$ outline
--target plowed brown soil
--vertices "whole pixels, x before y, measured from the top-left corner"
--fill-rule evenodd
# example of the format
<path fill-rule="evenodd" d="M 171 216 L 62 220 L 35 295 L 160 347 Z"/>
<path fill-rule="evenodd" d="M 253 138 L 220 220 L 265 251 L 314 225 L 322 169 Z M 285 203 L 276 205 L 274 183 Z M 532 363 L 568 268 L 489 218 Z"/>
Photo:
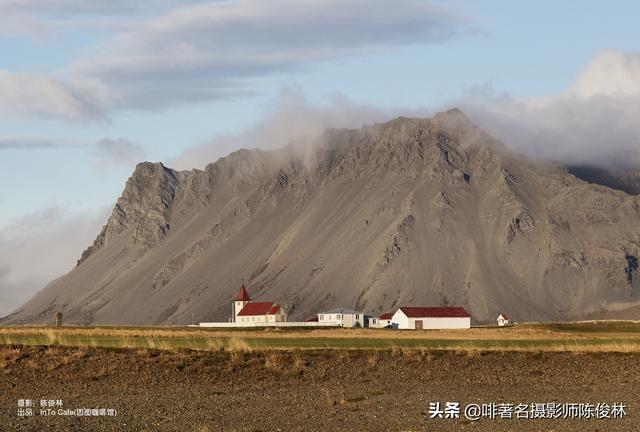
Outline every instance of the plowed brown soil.
<path fill-rule="evenodd" d="M 640 355 L 636 354 L 392 352 L 342 351 L 271 352 L 256 353 L 126 350 L 84 348 L 0 346 L 0 431 L 378 431 L 640 431 Z M 625 403 L 627 416 L 621 420 L 465 420 L 428 419 L 429 402 L 459 401 L 463 405 L 471 403 Z M 77 417 L 39 415 L 41 399 L 63 401 L 63 409 L 88 408 L 111 408 L 117 410 L 117 416 Z M 35 416 L 18 417 L 19 399 L 33 399 Z"/>

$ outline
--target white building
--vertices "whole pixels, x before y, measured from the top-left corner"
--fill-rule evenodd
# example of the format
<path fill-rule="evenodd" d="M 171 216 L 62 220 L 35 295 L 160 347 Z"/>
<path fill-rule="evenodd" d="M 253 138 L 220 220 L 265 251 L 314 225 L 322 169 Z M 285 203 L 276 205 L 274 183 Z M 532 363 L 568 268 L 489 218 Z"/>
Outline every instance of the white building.
<path fill-rule="evenodd" d="M 242 324 L 259 323 L 270 323 L 283 322 L 287 321 L 287 314 L 284 308 L 280 305 L 270 302 L 255 302 L 251 300 L 243 283 L 232 306 L 233 318 L 234 322 Z"/>
<path fill-rule="evenodd" d="M 368 326 L 367 316 L 362 312 L 350 310 L 343 308 L 338 308 L 323 312 L 318 313 L 318 322 L 322 325 L 332 325 L 344 327 L 364 327 Z"/>
<path fill-rule="evenodd" d="M 402 329 L 466 329 L 470 328 L 470 316 L 464 308 L 460 307 L 406 307 L 402 306 L 394 314 L 391 320 L 392 326 Z"/>
<path fill-rule="evenodd" d="M 389 312 L 381 315 L 377 317 L 368 317 L 368 323 L 369 323 L 368 327 L 373 328 L 383 328 L 392 327 L 391 319 L 392 319 L 394 312 Z"/>
<path fill-rule="evenodd" d="M 500 313 L 497 319 L 497 323 L 500 327 L 509 325 L 510 324 L 510 320 L 508 316 L 505 314 Z"/>

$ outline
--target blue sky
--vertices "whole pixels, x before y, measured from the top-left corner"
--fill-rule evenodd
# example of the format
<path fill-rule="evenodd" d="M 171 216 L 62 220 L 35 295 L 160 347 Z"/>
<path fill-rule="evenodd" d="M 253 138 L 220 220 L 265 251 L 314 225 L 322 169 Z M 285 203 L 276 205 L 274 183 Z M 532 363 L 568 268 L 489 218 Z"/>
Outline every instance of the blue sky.
<path fill-rule="evenodd" d="M 404 43 L 371 51 L 319 61 L 302 61 L 290 68 L 251 78 L 251 94 L 222 100 L 197 101 L 159 108 L 127 110 L 109 113 L 108 118 L 77 122 L 62 118 L 43 119 L 36 116 L 0 117 L 0 135 L 9 138 L 42 138 L 60 146 L 56 149 L 0 149 L 5 165 L 0 178 L 3 184 L 15 184 L 0 195 L 3 210 L 0 214 L 0 226 L 19 216 L 52 204 L 88 208 L 110 205 L 118 195 L 131 167 L 108 164 L 97 170 L 90 146 L 100 139 L 122 137 L 143 148 L 145 159 L 168 161 L 189 147 L 201 144 L 218 134 L 237 133 L 259 121 L 282 86 L 294 85 L 300 88 L 311 103 L 326 103 L 327 97 L 339 93 L 355 101 L 396 108 L 437 107 L 457 98 L 474 86 L 490 85 L 495 89 L 523 97 L 543 96 L 560 92 L 568 87 L 593 56 L 605 48 L 634 52 L 640 33 L 635 17 L 640 16 L 638 2 L 552 2 L 457 1 L 436 3 L 464 16 L 473 30 L 440 42 Z M 88 17 L 68 12 L 64 16 L 79 23 L 50 35 L 10 34 L 0 37 L 0 69 L 13 73 L 54 74 L 75 61 L 92 55 L 100 44 L 118 36 L 118 29 L 108 28 L 111 21 L 117 21 L 131 12 L 126 10 L 113 14 L 104 11 Z M 96 31 L 86 21 L 104 21 L 104 27 Z M 167 13 L 171 5 L 159 4 L 157 14 Z M 156 13 L 151 8 L 140 15 L 150 20 Z M 40 19 L 55 22 L 60 19 L 53 13 Z M 188 2 L 176 2 L 174 8 L 189 7 Z"/>
<path fill-rule="evenodd" d="M 184 168 L 203 164 L 203 154 L 212 161 L 237 146 L 272 147 L 287 139 L 287 129 L 262 141 L 267 122 L 287 117 L 287 108 L 321 118 L 313 126 L 358 126 L 363 122 L 401 114 L 427 113 L 456 104 L 464 107 L 484 127 L 521 150 L 563 161 L 580 152 L 588 163 L 618 148 L 623 155 L 638 148 L 636 89 L 640 88 L 638 1 L 541 1 L 519 2 L 496 1 L 346 0 L 241 0 L 225 2 L 151 0 L 140 3 L 121 0 L 0 0 L 0 183 L 0 296 L 3 285 L 36 287 L 42 280 L 26 282 L 19 278 L 18 265 L 7 264 L 3 283 L 2 241 L 6 249 L 26 222 L 40 215 L 55 216 L 43 223 L 58 231 L 79 217 L 91 221 L 72 249 L 74 257 L 95 236 L 138 160 L 153 160 Z M 594 125 L 580 123 L 583 118 L 604 118 L 615 107 L 618 122 L 605 142 L 592 140 Z M 329 115 L 338 106 L 350 115 Z M 283 102 L 283 95 L 294 94 L 294 101 Z M 568 132 L 563 124 L 575 125 Z"/>

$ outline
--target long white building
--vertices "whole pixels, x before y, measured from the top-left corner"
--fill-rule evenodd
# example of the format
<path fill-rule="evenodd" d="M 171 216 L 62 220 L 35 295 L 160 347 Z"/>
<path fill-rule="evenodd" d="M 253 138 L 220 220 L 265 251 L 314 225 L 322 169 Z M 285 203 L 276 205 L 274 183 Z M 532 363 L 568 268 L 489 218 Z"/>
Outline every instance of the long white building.
<path fill-rule="evenodd" d="M 391 320 L 391 324 L 394 328 L 405 329 L 466 329 L 470 328 L 470 315 L 463 307 L 408 307 L 404 306 L 399 308 L 394 314 Z"/>

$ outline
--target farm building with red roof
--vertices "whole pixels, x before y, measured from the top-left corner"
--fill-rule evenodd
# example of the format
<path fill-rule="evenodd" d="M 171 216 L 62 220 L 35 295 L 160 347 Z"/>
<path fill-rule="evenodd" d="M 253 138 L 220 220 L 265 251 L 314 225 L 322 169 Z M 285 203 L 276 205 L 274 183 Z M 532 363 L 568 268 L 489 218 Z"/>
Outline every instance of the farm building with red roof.
<path fill-rule="evenodd" d="M 401 306 L 393 315 L 391 320 L 392 326 L 401 329 L 466 329 L 470 328 L 470 315 L 463 307 L 417 307 Z"/>

